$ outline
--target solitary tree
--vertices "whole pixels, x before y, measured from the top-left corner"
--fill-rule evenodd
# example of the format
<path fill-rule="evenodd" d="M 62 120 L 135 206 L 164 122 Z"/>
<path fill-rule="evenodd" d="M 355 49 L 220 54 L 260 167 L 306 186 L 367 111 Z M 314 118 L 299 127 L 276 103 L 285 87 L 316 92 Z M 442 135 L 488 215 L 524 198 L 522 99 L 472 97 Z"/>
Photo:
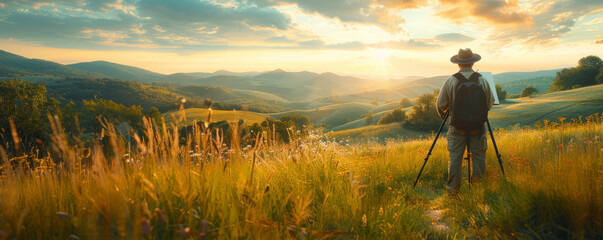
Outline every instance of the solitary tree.
<path fill-rule="evenodd" d="M 603 60 L 597 56 L 591 55 L 580 59 L 579 62 L 579 66 L 585 69 L 590 69 L 599 70 L 600 67 L 603 66 Z"/>
<path fill-rule="evenodd" d="M 365 122 L 367 126 L 368 125 L 372 124 L 373 120 L 373 114 L 370 110 L 369 112 L 363 115 L 363 117 L 365 118 Z"/>
<path fill-rule="evenodd" d="M 520 97 L 528 97 L 535 93 L 539 92 L 538 91 L 537 89 L 531 86 L 529 86 L 525 88 L 524 89 L 521 94 Z"/>
<path fill-rule="evenodd" d="M 439 89 L 435 89 L 433 93 L 426 93 L 420 96 L 419 97 L 415 105 L 413 106 L 408 115 L 408 119 L 405 123 L 404 126 L 417 129 L 426 130 L 437 129 L 437 128 L 441 121 L 441 119 L 438 115 L 436 109 L 436 100 L 439 93 Z"/>
<path fill-rule="evenodd" d="M 401 107 L 404 108 L 411 106 L 412 104 L 409 99 L 405 97 L 406 98 L 401 99 L 400 104 Z"/>

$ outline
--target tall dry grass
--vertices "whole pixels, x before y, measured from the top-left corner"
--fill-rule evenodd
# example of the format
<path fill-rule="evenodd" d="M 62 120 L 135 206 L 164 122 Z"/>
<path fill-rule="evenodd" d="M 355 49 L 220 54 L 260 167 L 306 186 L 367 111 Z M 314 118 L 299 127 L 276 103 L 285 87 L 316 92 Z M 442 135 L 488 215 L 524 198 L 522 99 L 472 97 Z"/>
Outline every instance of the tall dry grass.
<path fill-rule="evenodd" d="M 143 239 L 166 239 L 247 238 L 262 239 L 285 238 L 319 239 L 326 238 L 465 238 L 597 238 L 603 236 L 602 212 L 603 144 L 599 138 L 603 130 L 601 114 L 585 120 L 541 125 L 539 129 L 500 130 L 495 133 L 505 164 L 507 178 L 502 177 L 492 149 L 488 154 L 488 179 L 468 187 L 465 180 L 459 199 L 448 199 L 444 194 L 447 166 L 446 140 L 439 140 L 416 189 L 410 188 L 432 140 L 390 141 L 386 144 L 370 143 L 353 145 L 343 140 L 329 139 L 317 133 L 302 136 L 291 130 L 293 141 L 287 144 L 280 142 L 272 131 L 259 132 L 252 140 L 244 135 L 235 123 L 227 133 L 195 127 L 183 136 L 173 127 L 144 120 L 145 130 L 141 136 L 133 133 L 131 143 L 112 125 L 105 121 L 103 131 L 91 147 L 70 143 L 60 128 L 57 119 L 51 119 L 52 132 L 51 158 L 37 159 L 33 165 L 22 164 L 23 156 L 12 156 L 1 150 L 2 165 L 0 187 L 0 239 L 115 239 L 120 238 Z M 430 227 L 431 223 L 424 211 L 431 208 L 442 209 L 452 232 L 438 232 Z M 232 136 L 231 146 L 224 145 L 224 135 Z"/>

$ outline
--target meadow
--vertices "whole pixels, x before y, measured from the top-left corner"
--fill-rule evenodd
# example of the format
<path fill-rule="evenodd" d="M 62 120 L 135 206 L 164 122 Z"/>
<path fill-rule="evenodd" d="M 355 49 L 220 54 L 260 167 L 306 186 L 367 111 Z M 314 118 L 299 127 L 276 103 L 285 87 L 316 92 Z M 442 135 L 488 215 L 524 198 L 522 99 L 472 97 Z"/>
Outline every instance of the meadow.
<path fill-rule="evenodd" d="M 1 166 L 0 193 L 0 239 L 228 239 L 232 238 L 271 239 L 468 239 L 601 239 L 603 235 L 603 143 L 600 136 L 603 132 L 603 113 L 584 118 L 537 122 L 534 128 L 502 129 L 494 132 L 504 163 L 506 177 L 502 176 L 493 148 L 489 145 L 487 176 L 483 181 L 469 185 L 465 178 L 459 197 L 451 198 L 446 195 L 444 187 L 447 175 L 446 138 L 439 139 L 416 188 L 411 187 L 434 137 L 415 140 L 388 140 L 384 143 L 371 142 L 356 144 L 326 136 L 316 131 L 303 135 L 291 130 L 292 140 L 288 145 L 281 142 L 268 130 L 257 134 L 255 139 L 241 138 L 239 130 L 223 133 L 196 128 L 186 136 L 180 136 L 164 124 L 160 127 L 146 120 L 144 133 L 128 145 L 111 124 L 106 124 L 96 143 L 88 147 L 69 142 L 54 119 L 50 157 L 18 156 L 0 149 Z M 223 134 L 234 134 L 229 147 L 222 143 Z M 430 218 L 430 212 L 441 212 L 441 219 Z M 28 158 L 35 159 L 33 164 L 24 164 Z"/>

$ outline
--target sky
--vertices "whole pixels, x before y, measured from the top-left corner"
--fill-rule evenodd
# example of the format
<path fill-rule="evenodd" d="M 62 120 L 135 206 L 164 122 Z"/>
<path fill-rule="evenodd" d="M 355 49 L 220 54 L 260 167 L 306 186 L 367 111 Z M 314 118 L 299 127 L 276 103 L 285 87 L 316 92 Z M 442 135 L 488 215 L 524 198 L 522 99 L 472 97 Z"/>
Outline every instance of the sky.
<path fill-rule="evenodd" d="M 426 76 L 447 75 L 459 70 L 449 59 L 461 48 L 470 48 L 483 58 L 474 67 L 485 72 L 535 71 L 575 66 L 580 58 L 590 55 L 603 56 L 603 1 L 599 0 L 382 0 L 61 0 L 48 1 L 27 0 L 0 0 L 0 49 L 27 57 L 55 61 L 65 64 L 101 60 L 134 66 L 165 74 L 181 72 L 212 72 L 223 69 L 237 72 L 274 70 L 325 72 L 379 79 L 394 79 L 409 76 Z"/>

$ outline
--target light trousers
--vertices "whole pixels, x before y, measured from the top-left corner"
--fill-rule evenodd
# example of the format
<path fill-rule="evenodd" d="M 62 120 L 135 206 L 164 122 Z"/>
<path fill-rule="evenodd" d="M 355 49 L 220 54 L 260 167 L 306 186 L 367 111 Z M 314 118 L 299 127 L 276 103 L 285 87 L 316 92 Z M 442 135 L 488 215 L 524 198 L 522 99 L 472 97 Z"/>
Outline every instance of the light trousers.
<path fill-rule="evenodd" d="M 472 172 L 472 179 L 481 179 L 485 177 L 486 165 L 485 161 L 486 157 L 487 141 L 487 131 L 484 125 L 482 132 L 474 136 L 469 137 L 460 134 L 455 130 L 454 126 L 450 125 L 447 135 L 449 157 L 448 176 L 447 185 L 446 183 L 447 192 L 452 193 L 458 192 L 460 188 L 462 177 L 462 163 L 466 154 L 467 139 L 469 139 L 469 147 L 471 152 Z"/>

